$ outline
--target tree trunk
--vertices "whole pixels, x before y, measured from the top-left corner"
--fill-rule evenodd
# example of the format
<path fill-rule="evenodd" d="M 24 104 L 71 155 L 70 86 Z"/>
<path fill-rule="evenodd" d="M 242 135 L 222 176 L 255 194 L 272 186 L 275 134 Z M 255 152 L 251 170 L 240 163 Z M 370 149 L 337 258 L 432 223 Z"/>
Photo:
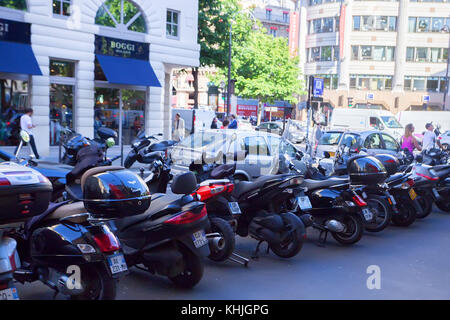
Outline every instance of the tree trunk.
<path fill-rule="evenodd" d="M 260 99 L 258 99 L 258 103 L 257 118 L 257 125 L 258 127 L 261 121 L 262 105 L 262 103 Z"/>
<path fill-rule="evenodd" d="M 194 80 L 194 109 L 198 109 L 198 97 L 199 93 L 198 86 L 198 67 L 194 67 L 196 68 L 192 68 L 192 72 Z"/>

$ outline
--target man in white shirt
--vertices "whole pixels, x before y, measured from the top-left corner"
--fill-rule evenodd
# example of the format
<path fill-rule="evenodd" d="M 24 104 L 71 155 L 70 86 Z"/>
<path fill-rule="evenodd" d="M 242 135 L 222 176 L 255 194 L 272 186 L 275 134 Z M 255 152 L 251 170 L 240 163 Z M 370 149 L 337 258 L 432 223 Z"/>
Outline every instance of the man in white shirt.
<path fill-rule="evenodd" d="M 29 108 L 25 110 L 25 114 L 21 116 L 20 120 L 20 124 L 21 130 L 25 131 L 29 134 L 30 138 L 30 144 L 33 151 L 37 160 L 38 159 L 40 158 L 36 147 L 32 129 L 36 126 L 32 124 L 32 120 L 31 118 L 33 114 L 33 109 Z M 15 152 L 16 153 L 17 151 L 17 147 Z"/>
<path fill-rule="evenodd" d="M 440 143 L 437 139 L 436 135 L 434 132 L 434 126 L 431 124 L 433 123 L 427 123 L 425 127 L 426 127 L 426 131 L 423 138 L 423 145 L 422 150 L 428 150 L 434 148 L 436 143 L 439 147 L 441 147 Z"/>

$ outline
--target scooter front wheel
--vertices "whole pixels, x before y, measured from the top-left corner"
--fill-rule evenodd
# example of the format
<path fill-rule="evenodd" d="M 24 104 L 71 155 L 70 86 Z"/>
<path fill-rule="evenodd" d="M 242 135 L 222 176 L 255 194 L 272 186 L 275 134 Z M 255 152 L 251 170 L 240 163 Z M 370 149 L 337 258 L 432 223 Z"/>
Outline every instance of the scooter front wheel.
<path fill-rule="evenodd" d="M 399 207 L 399 213 L 395 214 L 392 216 L 392 220 L 393 224 L 397 226 L 406 227 L 412 224 L 416 219 L 416 211 L 413 205 L 408 203 L 401 203 Z"/>
<path fill-rule="evenodd" d="M 431 195 L 430 195 L 426 193 L 418 196 L 418 201 L 422 209 L 422 213 L 421 214 L 417 214 L 417 218 L 420 219 L 426 218 L 432 211 L 432 205 L 433 203 Z"/>
<path fill-rule="evenodd" d="M 204 268 L 201 258 L 196 255 L 187 248 L 180 244 L 180 250 L 183 256 L 184 264 L 184 269 L 181 273 L 176 276 L 169 278 L 175 285 L 179 287 L 188 289 L 193 287 L 202 279 Z"/>
<path fill-rule="evenodd" d="M 364 227 L 364 223 L 362 217 L 358 214 L 354 213 L 350 213 L 335 219 L 337 220 L 345 225 L 345 230 L 342 232 L 331 232 L 334 239 L 338 242 L 345 245 L 349 245 L 357 243 L 361 238 L 363 234 Z"/>
<path fill-rule="evenodd" d="M 81 284 L 84 289 L 82 293 L 75 295 L 71 295 L 70 298 L 74 300 L 114 300 L 116 296 L 117 281 L 109 276 L 108 270 L 101 266 L 93 265 L 86 265 L 81 268 Z"/>

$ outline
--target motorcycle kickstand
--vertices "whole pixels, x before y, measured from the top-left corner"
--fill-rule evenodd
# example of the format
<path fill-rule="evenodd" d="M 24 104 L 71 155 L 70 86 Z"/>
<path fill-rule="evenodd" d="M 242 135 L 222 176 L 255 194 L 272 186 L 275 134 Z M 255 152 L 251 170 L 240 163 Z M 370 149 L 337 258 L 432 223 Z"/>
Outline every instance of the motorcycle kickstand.
<path fill-rule="evenodd" d="M 260 247 L 263 242 L 263 240 L 260 240 L 257 245 L 255 250 L 251 257 L 251 258 L 255 260 L 259 259 L 259 251 Z"/>
<path fill-rule="evenodd" d="M 243 267 L 248 267 L 250 260 L 244 257 L 233 252 L 229 258 L 228 258 L 229 260 L 241 265 L 245 266 Z"/>
<path fill-rule="evenodd" d="M 320 234 L 319 235 L 319 239 L 317 243 L 318 246 L 321 247 L 325 247 L 326 239 L 327 241 L 328 230 L 321 230 Z"/>

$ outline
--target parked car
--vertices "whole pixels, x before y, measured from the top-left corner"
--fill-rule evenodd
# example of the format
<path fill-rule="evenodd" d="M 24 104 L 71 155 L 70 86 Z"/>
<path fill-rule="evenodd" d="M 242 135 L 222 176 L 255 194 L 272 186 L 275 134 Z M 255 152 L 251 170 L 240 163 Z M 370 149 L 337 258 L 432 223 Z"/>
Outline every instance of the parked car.
<path fill-rule="evenodd" d="M 287 130 L 283 136 L 291 142 L 296 144 L 304 142 L 306 138 L 306 128 L 305 126 L 301 126 L 300 123 L 292 120 L 288 119 L 285 126 L 285 130 Z M 283 122 L 278 122 L 281 127 L 283 128 Z"/>
<path fill-rule="evenodd" d="M 400 145 L 394 137 L 384 132 L 376 130 L 361 131 L 355 130 L 344 131 L 336 130 L 331 130 L 324 133 L 320 140 L 315 153 L 316 157 L 324 157 L 324 151 L 327 151 L 331 157 L 334 157 L 336 152 L 341 145 L 344 145 L 352 149 L 357 153 L 363 148 L 367 150 L 367 153 L 371 154 L 385 153 L 397 156 L 400 149 Z"/>
<path fill-rule="evenodd" d="M 278 122 L 273 122 L 264 122 L 255 128 L 255 130 L 265 132 L 269 132 L 275 134 L 281 135 L 283 131 L 283 124 Z"/>
<path fill-rule="evenodd" d="M 211 162 L 215 161 L 222 161 L 223 155 L 230 156 L 238 151 L 246 151 L 246 159 L 237 161 L 235 176 L 237 179 L 250 181 L 262 175 L 273 174 L 278 173 L 279 165 L 280 152 L 287 152 L 292 157 L 301 158 L 302 152 L 291 143 L 278 135 L 264 132 L 253 131 L 218 129 L 220 130 L 209 130 L 199 131 L 187 137 L 173 148 L 170 155 L 175 165 L 181 167 L 187 167 L 194 161 L 202 164 L 202 159 L 206 159 Z"/>

